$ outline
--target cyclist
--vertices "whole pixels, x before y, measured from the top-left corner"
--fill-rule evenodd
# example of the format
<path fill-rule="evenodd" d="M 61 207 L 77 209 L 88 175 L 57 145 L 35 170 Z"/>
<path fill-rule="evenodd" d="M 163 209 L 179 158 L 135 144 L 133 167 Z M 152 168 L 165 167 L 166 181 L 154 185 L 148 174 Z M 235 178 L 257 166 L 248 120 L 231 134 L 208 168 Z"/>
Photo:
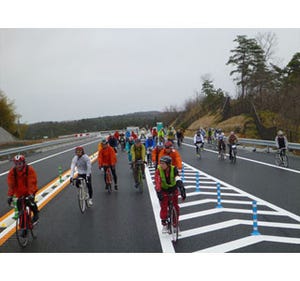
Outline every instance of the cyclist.
<path fill-rule="evenodd" d="M 171 141 L 174 145 L 175 135 L 176 135 L 175 131 L 173 127 L 169 127 L 168 131 L 167 132 L 167 141 Z"/>
<path fill-rule="evenodd" d="M 33 217 L 32 220 L 33 224 L 37 224 L 39 217 L 39 211 L 36 203 L 35 202 L 35 195 L 38 189 L 37 184 L 37 176 L 35 171 L 32 166 L 26 164 L 25 157 L 22 155 L 16 155 L 13 159 L 14 163 L 14 167 L 10 169 L 7 179 L 8 189 L 8 195 L 7 202 L 10 206 L 15 195 L 18 198 L 24 196 L 29 198 L 27 203 L 33 213 Z M 20 212 L 21 206 L 21 202 L 17 199 L 17 207 Z"/>
<path fill-rule="evenodd" d="M 184 137 L 184 135 L 183 130 L 179 128 L 176 132 L 177 143 L 178 147 L 180 146 L 183 141 Z"/>
<path fill-rule="evenodd" d="M 288 142 L 287 138 L 284 134 L 282 130 L 280 130 L 277 132 L 277 136 L 275 138 L 275 143 L 278 150 L 282 151 L 283 154 L 285 154 L 286 150 L 288 147 Z"/>
<path fill-rule="evenodd" d="M 146 153 L 146 151 L 145 146 L 144 146 L 139 138 L 138 137 L 135 141 L 134 145 L 131 146 L 132 165 L 134 178 L 135 182 L 135 186 L 137 189 L 139 185 L 138 180 L 138 168 L 136 164 L 137 160 L 140 160 L 145 161 Z M 142 169 L 143 179 L 145 176 L 145 171 L 144 161 L 142 165 Z"/>
<path fill-rule="evenodd" d="M 177 167 L 177 169 L 181 170 L 182 168 L 182 161 L 181 157 L 179 153 L 176 149 L 173 148 L 173 145 L 171 141 L 167 141 L 164 146 L 164 148 L 160 151 L 159 156 L 159 162 L 161 158 L 161 157 L 166 156 L 170 156 L 172 160 L 172 164 Z"/>
<path fill-rule="evenodd" d="M 152 152 L 155 146 L 155 142 L 154 142 L 152 134 L 148 134 L 145 144 L 146 151 L 147 157 L 147 163 L 153 165 L 151 164 L 152 160 Z"/>
<path fill-rule="evenodd" d="M 218 145 L 218 149 L 219 153 L 218 156 L 220 159 L 221 155 L 221 149 L 224 153 L 224 159 L 226 159 L 226 149 L 225 140 L 225 136 L 221 129 L 219 129 L 217 136 Z"/>
<path fill-rule="evenodd" d="M 200 153 L 199 152 L 199 148 L 198 144 L 200 144 L 201 151 L 202 149 L 203 151 L 204 142 L 204 138 L 199 129 L 195 134 L 194 137 L 194 144 L 196 148 L 196 154 Z"/>
<path fill-rule="evenodd" d="M 133 137 L 130 136 L 127 142 L 126 143 L 125 150 L 127 151 L 128 157 L 128 162 L 131 168 L 132 168 L 132 160 L 131 151 L 131 147 L 134 143 L 134 141 Z"/>
<path fill-rule="evenodd" d="M 177 212 L 177 222 L 179 216 L 178 193 L 178 188 L 180 191 L 181 197 L 183 201 L 186 199 L 186 193 L 185 188 L 181 179 L 179 175 L 178 170 L 175 166 L 171 164 L 173 159 L 169 156 L 163 156 L 160 160 L 160 165 L 159 163 L 158 168 L 155 173 L 155 187 L 160 204 L 161 208 L 160 213 L 161 222 L 163 227 L 161 232 L 166 233 L 167 231 L 167 221 L 166 223 L 168 212 L 168 193 L 172 193 L 172 197 L 173 205 Z"/>
<path fill-rule="evenodd" d="M 75 171 L 75 167 L 77 167 L 78 173 L 78 177 L 83 177 L 86 181 L 89 194 L 89 201 L 88 203 L 91 207 L 93 204 L 92 198 L 93 196 L 93 191 L 91 179 L 91 161 L 88 155 L 87 154 L 86 155 L 82 146 L 79 146 L 75 148 L 75 154 L 76 154 L 73 158 L 71 162 L 71 168 L 70 181 L 72 184 Z"/>
<path fill-rule="evenodd" d="M 145 145 L 147 137 L 146 138 L 146 134 L 144 130 L 141 130 L 141 133 L 139 137 L 138 137 L 141 141 L 142 144 Z"/>
<path fill-rule="evenodd" d="M 161 128 L 158 132 L 158 141 L 164 143 L 165 141 L 165 133 L 163 128 Z"/>
<path fill-rule="evenodd" d="M 113 177 L 115 190 L 118 190 L 117 179 L 116 169 L 115 166 L 117 162 L 117 159 L 115 150 L 109 145 L 108 141 L 104 138 L 102 141 L 102 145 L 103 145 L 102 149 L 98 152 L 98 164 L 100 171 L 103 167 L 104 171 L 104 181 L 106 184 L 106 172 L 109 167 L 110 167 Z M 105 189 L 108 189 L 108 187 L 105 183 Z"/>
<path fill-rule="evenodd" d="M 232 132 L 231 130 L 230 135 L 228 139 L 229 154 L 229 158 L 231 161 L 232 157 L 232 145 L 237 144 L 238 140 L 237 136 L 235 134 L 233 130 Z"/>
<path fill-rule="evenodd" d="M 162 150 L 164 146 L 162 142 L 159 142 L 152 151 L 152 162 L 155 167 L 155 171 L 157 169 L 159 156 L 160 151 Z"/>
<path fill-rule="evenodd" d="M 107 139 L 107 140 L 109 144 L 115 151 L 117 154 L 117 151 L 118 141 L 114 135 L 109 134 L 108 138 Z"/>

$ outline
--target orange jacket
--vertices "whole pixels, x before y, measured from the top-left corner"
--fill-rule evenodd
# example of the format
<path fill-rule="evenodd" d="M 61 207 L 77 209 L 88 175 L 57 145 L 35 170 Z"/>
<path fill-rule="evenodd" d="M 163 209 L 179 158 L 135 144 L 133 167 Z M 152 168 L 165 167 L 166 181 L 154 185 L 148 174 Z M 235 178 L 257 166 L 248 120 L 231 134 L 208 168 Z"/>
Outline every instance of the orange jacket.
<path fill-rule="evenodd" d="M 117 160 L 115 150 L 109 145 L 108 144 L 106 148 L 102 148 L 99 152 L 98 150 L 98 161 L 99 167 L 106 166 L 113 166 L 116 164 Z"/>
<path fill-rule="evenodd" d="M 166 155 L 171 157 L 172 159 L 172 165 L 176 166 L 178 169 L 182 169 L 182 160 L 180 155 L 178 151 L 174 149 L 173 148 L 169 154 L 167 153 L 165 148 L 164 148 L 160 151 L 158 159 L 158 164 L 159 162 L 161 157 Z"/>
<path fill-rule="evenodd" d="M 28 166 L 28 170 L 26 174 L 26 170 L 25 166 L 24 169 L 20 171 L 14 168 L 11 168 L 8 174 L 7 180 L 8 186 L 8 196 L 12 196 L 14 195 L 18 198 L 22 196 L 25 196 L 36 193 L 38 189 L 37 184 L 37 176 L 35 170 L 30 166 Z"/>
<path fill-rule="evenodd" d="M 160 149 L 156 146 L 152 151 L 152 162 L 154 163 L 158 163 L 158 159 L 159 153 L 162 149 L 161 147 Z"/>

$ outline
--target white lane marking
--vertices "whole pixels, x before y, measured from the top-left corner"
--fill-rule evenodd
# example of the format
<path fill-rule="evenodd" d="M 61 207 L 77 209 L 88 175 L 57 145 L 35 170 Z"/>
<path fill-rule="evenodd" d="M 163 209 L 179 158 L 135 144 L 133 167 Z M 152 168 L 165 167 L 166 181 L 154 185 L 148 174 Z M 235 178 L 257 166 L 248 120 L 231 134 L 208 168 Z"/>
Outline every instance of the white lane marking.
<path fill-rule="evenodd" d="M 162 228 L 160 216 L 160 206 L 159 201 L 156 194 L 155 187 L 152 181 L 150 173 L 148 167 L 145 167 L 145 173 L 146 177 L 152 205 L 153 210 L 156 223 L 157 230 L 161 245 L 163 253 L 175 253 L 174 247 L 170 237 L 169 234 L 162 234 Z"/>
<path fill-rule="evenodd" d="M 63 154 L 72 150 L 74 150 L 74 147 L 54 154 L 52 154 L 46 157 L 42 158 L 39 159 L 32 162 L 28 163 L 30 165 L 38 163 L 48 159 L 52 158 L 61 154 Z M 92 141 L 82 145 L 80 146 L 85 146 L 91 144 L 95 142 L 97 142 L 100 140 L 94 140 L 96 141 Z M 9 170 L 8 171 L 1 173 L 0 176 L 2 176 L 8 174 Z"/>
<path fill-rule="evenodd" d="M 261 242 L 273 242 L 295 244 L 300 244 L 300 238 L 293 238 L 276 236 L 266 235 L 259 235 L 255 236 L 249 236 L 219 245 L 200 250 L 196 252 L 215 253 L 223 253 L 235 250 L 241 248 L 241 244 L 243 248 L 244 247 Z"/>
<path fill-rule="evenodd" d="M 291 172 L 300 174 L 300 171 L 298 170 L 293 169 L 289 168 L 281 167 L 274 164 L 271 164 L 263 162 L 256 160 L 251 159 L 239 156 L 237 156 L 237 158 L 243 160 L 259 164 L 275 168 L 280 169 Z M 206 151 L 217 154 L 219 152 L 208 149 L 203 149 Z M 183 145 L 191 147 L 195 148 L 194 147 L 194 146 L 189 144 L 183 143 Z"/>

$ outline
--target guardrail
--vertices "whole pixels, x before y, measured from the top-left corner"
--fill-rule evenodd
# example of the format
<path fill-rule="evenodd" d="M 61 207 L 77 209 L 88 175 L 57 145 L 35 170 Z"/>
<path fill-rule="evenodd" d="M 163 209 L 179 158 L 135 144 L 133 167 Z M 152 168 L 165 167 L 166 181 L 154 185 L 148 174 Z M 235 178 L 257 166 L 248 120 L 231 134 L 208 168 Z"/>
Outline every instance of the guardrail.
<path fill-rule="evenodd" d="M 90 136 L 86 136 L 84 137 L 76 138 L 74 137 L 66 139 L 67 138 L 49 141 L 46 141 L 41 143 L 30 145 L 18 147 L 10 148 L 11 149 L 0 150 L 0 157 L 14 155 L 20 153 L 22 153 L 28 151 L 44 148 L 61 144 L 68 143 L 73 141 L 77 141 L 83 138 L 92 137 Z"/>
<path fill-rule="evenodd" d="M 248 144 L 256 148 L 256 146 L 262 146 L 267 147 L 269 153 L 269 149 L 272 147 L 276 148 L 276 144 L 275 141 L 267 140 L 254 139 L 238 138 L 238 142 L 241 144 Z M 295 150 L 300 150 L 300 143 L 288 143 L 288 149 Z M 192 139 L 194 138 L 188 137 L 186 137 Z"/>

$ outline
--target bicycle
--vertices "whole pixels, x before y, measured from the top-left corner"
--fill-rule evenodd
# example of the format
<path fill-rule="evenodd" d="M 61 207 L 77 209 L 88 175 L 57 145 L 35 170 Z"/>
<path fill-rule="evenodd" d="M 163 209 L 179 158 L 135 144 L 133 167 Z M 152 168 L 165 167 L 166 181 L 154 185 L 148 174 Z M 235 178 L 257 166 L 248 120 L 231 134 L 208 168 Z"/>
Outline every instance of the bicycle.
<path fill-rule="evenodd" d="M 203 143 L 196 143 L 195 146 L 197 147 L 196 150 L 196 155 L 200 160 L 201 158 L 201 151 L 203 151 Z"/>
<path fill-rule="evenodd" d="M 142 168 L 145 162 L 146 161 L 141 160 L 137 160 L 135 164 L 136 166 L 137 178 L 137 182 L 140 194 L 141 193 L 143 193 L 143 174 L 142 169 L 144 168 Z"/>
<path fill-rule="evenodd" d="M 168 213 L 167 222 L 168 232 L 171 236 L 172 242 L 175 243 L 177 242 L 178 238 L 179 228 L 179 224 L 178 215 L 173 203 L 172 196 L 173 198 L 173 193 L 168 193 Z"/>
<path fill-rule="evenodd" d="M 232 152 L 231 153 L 231 158 L 230 156 L 231 163 L 235 164 L 236 162 L 237 149 L 237 145 L 239 144 L 232 144 L 231 147 Z"/>
<path fill-rule="evenodd" d="M 112 190 L 112 182 L 113 182 L 111 169 L 109 165 L 108 167 L 105 168 L 105 180 L 106 188 L 108 192 L 108 194 L 111 194 Z"/>
<path fill-rule="evenodd" d="M 147 163 L 148 167 L 152 167 L 152 147 L 149 147 L 147 150 Z"/>
<path fill-rule="evenodd" d="M 280 148 L 282 149 L 278 149 L 277 153 L 275 155 L 275 161 L 276 165 L 286 167 L 288 167 L 288 158 L 286 154 L 286 149 L 284 148 Z"/>
<path fill-rule="evenodd" d="M 33 231 L 34 225 L 32 221 L 32 212 L 28 204 L 30 204 L 29 198 L 23 196 L 18 199 L 20 208 L 18 217 L 16 220 L 16 234 L 17 240 L 19 244 L 22 248 L 26 247 L 31 240 L 30 235 L 32 239 L 36 239 L 36 236 L 35 236 Z"/>
<path fill-rule="evenodd" d="M 82 177 L 77 177 L 77 178 L 73 180 L 73 185 L 75 184 L 78 189 L 78 198 L 79 208 L 82 214 L 83 214 L 88 206 L 88 208 L 90 207 L 89 200 L 89 195 L 87 186 L 86 181 L 86 179 Z"/>

